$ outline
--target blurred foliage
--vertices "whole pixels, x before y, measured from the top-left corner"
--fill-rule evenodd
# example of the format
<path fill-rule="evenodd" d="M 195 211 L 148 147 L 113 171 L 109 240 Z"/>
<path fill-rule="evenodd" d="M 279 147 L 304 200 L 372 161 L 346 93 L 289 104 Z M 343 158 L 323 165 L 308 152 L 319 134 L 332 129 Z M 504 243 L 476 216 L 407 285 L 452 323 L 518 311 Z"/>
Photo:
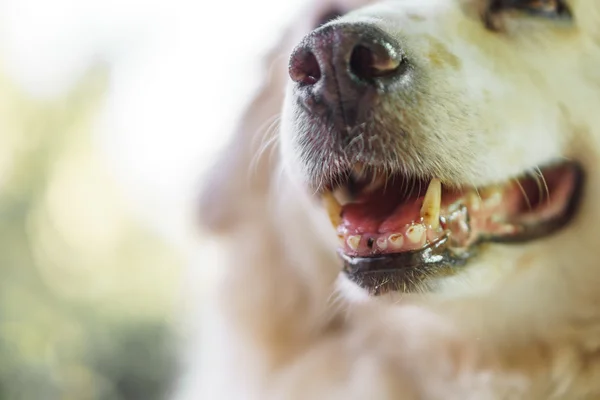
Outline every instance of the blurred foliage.
<path fill-rule="evenodd" d="M 89 72 L 70 93 L 59 99 L 43 100 L 30 98 L 0 75 L 0 400 L 66 400 L 111 399 L 151 400 L 165 398 L 174 364 L 170 317 L 181 263 L 170 249 L 139 222 L 119 190 L 111 171 L 93 145 L 92 128 L 99 111 L 108 82 L 108 71 L 100 67 Z"/>

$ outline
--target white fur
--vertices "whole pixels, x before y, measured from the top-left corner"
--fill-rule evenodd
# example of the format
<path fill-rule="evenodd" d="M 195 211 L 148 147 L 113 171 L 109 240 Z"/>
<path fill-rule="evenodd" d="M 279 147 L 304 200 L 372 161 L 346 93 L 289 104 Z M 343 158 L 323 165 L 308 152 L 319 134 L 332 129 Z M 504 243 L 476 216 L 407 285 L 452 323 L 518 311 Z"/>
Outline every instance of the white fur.
<path fill-rule="evenodd" d="M 299 124 L 288 92 L 283 109 L 278 157 L 261 159 L 256 166 L 257 175 L 248 176 L 247 167 L 254 158 L 265 131 L 257 128 L 281 106 L 286 64 L 276 55 L 289 53 L 317 16 L 313 7 L 291 30 L 270 58 L 278 72 L 248 111 L 233 143 L 219 165 L 203 203 L 206 226 L 223 235 L 229 247 L 225 277 L 216 297 L 217 319 L 205 319 L 211 341 L 206 350 L 199 388 L 181 388 L 179 399 L 205 398 L 448 399 L 579 399 L 600 398 L 600 304 L 597 233 L 600 220 L 600 178 L 596 167 L 600 151 L 600 4 L 593 0 L 568 0 L 575 17 L 574 27 L 530 18 L 506 17 L 502 33 L 485 30 L 479 16 L 484 0 L 387 1 L 355 10 L 335 23 L 357 21 L 373 23 L 397 39 L 416 66 L 396 104 L 412 116 L 397 123 L 418 137 L 410 145 L 423 156 L 421 162 L 407 160 L 408 169 L 430 171 L 448 182 L 471 185 L 485 185 L 506 180 L 547 162 L 569 158 L 579 161 L 586 170 L 586 192 L 577 218 L 558 234 L 519 246 L 491 245 L 460 274 L 439 280 L 440 296 L 389 295 L 373 299 L 342 278 L 332 242 L 334 234 L 320 206 L 303 187 L 306 171 L 293 138 Z M 418 106 L 411 105 L 403 95 L 422 96 Z M 329 3 L 319 2 L 318 10 L 323 11 Z"/>

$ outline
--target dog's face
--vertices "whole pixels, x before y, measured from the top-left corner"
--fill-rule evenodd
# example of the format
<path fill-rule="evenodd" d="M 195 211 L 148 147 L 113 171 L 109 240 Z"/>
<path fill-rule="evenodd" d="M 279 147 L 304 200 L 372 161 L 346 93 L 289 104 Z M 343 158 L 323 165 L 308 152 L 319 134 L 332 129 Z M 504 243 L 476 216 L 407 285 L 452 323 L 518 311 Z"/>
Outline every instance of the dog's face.
<path fill-rule="evenodd" d="M 288 179 L 294 180 L 311 202 L 323 237 L 323 250 L 332 252 L 330 237 L 339 237 L 339 260 L 348 278 L 372 292 L 428 290 L 443 290 L 456 284 L 477 285 L 479 281 L 493 282 L 527 263 L 547 263 L 581 239 L 575 235 L 589 235 L 594 217 L 589 193 L 595 192 L 595 170 L 600 132 L 600 28 L 594 22 L 600 20 L 600 4 L 593 0 L 406 0 L 381 2 L 355 10 L 316 29 L 303 39 L 292 53 L 281 125 L 281 157 Z M 323 217 L 325 208 L 331 221 Z"/>

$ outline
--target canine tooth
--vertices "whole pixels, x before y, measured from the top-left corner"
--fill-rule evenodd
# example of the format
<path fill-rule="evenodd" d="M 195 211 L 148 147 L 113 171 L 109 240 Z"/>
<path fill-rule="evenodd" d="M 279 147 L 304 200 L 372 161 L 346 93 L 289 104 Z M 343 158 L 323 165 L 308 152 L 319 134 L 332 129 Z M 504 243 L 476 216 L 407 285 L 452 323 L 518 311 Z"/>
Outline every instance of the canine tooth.
<path fill-rule="evenodd" d="M 431 180 L 431 181 L 426 192 L 420 214 L 423 219 L 426 226 L 431 226 L 432 229 L 437 229 L 439 226 L 439 221 L 441 205 L 441 198 L 442 194 L 441 183 L 439 179 L 435 178 Z"/>
<path fill-rule="evenodd" d="M 388 246 L 388 242 L 387 238 L 382 236 L 377 239 L 376 242 L 377 247 L 382 250 L 386 250 Z"/>
<path fill-rule="evenodd" d="M 401 249 L 403 246 L 404 242 L 404 238 L 402 234 L 396 233 L 398 234 L 393 234 L 388 237 L 388 240 L 391 247 L 395 249 Z"/>
<path fill-rule="evenodd" d="M 352 197 L 351 195 L 346 188 L 340 188 L 342 187 L 335 189 L 332 194 L 332 195 L 340 206 L 344 206 L 345 205 L 352 202 Z"/>
<path fill-rule="evenodd" d="M 341 224 L 342 220 L 341 216 L 342 208 L 340 204 L 331 192 L 326 192 L 323 196 L 323 203 L 325 208 L 327 212 L 332 225 L 336 228 Z"/>
<path fill-rule="evenodd" d="M 426 231 L 426 227 L 424 225 L 420 224 L 417 224 L 413 225 L 407 229 L 406 234 L 407 238 L 413 243 L 421 243 L 422 240 Z"/>
<path fill-rule="evenodd" d="M 348 237 L 346 242 L 351 249 L 355 251 L 358 249 L 361 238 L 361 236 L 359 235 L 354 235 Z"/>

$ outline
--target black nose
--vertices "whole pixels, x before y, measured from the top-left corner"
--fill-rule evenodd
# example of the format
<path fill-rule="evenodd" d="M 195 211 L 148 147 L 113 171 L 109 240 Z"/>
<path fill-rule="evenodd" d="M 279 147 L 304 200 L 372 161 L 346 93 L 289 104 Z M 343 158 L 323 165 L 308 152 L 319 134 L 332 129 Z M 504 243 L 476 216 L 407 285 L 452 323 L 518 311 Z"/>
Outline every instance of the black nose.
<path fill-rule="evenodd" d="M 299 99 L 310 112 L 337 116 L 341 119 L 346 128 L 351 128 L 365 121 L 379 94 L 383 93 L 407 71 L 406 64 L 402 54 L 402 50 L 394 39 L 378 28 L 365 24 L 335 24 L 325 26 L 310 33 L 294 51 L 290 61 L 289 74 L 293 81 L 297 83 Z"/>

